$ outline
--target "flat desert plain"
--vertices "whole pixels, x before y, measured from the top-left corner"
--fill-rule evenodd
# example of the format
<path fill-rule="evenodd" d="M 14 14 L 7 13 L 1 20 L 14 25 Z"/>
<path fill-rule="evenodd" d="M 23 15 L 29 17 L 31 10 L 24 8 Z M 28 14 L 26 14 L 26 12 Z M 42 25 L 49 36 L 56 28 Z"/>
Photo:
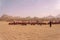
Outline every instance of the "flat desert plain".
<path fill-rule="evenodd" d="M 60 24 L 54 25 L 50 28 L 49 25 L 40 25 L 42 26 L 38 25 L 25 25 L 27 26 L 23 25 L 25 26 L 21 25 L 8 25 L 8 22 L 1 22 L 0 20 L 0 40 L 60 40 Z"/>

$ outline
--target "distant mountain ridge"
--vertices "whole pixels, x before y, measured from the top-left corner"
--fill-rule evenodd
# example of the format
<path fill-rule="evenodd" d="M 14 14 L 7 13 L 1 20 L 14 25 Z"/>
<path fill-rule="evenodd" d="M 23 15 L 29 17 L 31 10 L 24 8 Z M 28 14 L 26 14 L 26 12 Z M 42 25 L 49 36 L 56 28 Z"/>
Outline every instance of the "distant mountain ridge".
<path fill-rule="evenodd" d="M 60 14 L 56 16 L 56 18 L 60 18 Z"/>

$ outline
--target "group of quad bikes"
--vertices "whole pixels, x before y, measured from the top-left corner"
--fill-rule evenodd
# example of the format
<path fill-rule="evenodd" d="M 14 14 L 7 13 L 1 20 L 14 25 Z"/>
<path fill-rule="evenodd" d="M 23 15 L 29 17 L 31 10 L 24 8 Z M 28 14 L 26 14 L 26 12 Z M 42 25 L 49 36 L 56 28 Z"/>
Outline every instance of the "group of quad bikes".
<path fill-rule="evenodd" d="M 37 25 L 35 24 L 40 25 L 50 25 L 51 28 L 52 24 L 60 24 L 60 21 L 58 21 L 52 22 L 54 21 L 45 22 L 33 21 L 12 21 L 14 22 L 10 22 L 9 25 L 27 25 L 28 24 L 33 25 Z"/>

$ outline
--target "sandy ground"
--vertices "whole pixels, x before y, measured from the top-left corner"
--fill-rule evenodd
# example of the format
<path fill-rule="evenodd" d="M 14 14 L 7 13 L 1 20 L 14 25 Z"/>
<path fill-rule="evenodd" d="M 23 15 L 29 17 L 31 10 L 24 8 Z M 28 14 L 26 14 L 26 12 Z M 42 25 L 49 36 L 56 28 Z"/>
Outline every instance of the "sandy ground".
<path fill-rule="evenodd" d="M 8 25 L 8 23 L 4 22 L 0 22 L 0 40 L 60 40 L 60 25 L 53 25 L 50 29 L 49 25 L 45 25 L 39 26 L 41 25 L 29 25 L 25 26 L 21 25 Z"/>

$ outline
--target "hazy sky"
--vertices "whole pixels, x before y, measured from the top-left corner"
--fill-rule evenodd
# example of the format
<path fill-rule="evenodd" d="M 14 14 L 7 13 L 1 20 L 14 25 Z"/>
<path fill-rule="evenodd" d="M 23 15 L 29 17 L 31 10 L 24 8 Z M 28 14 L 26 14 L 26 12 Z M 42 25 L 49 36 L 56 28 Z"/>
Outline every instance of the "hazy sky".
<path fill-rule="evenodd" d="M 41 17 L 51 15 L 55 16 L 59 14 L 60 14 L 60 0 L 0 0 L 0 15 L 5 14 L 11 15 L 14 16 L 20 16 L 24 17 L 28 16 L 35 17 L 33 16 Z"/>

